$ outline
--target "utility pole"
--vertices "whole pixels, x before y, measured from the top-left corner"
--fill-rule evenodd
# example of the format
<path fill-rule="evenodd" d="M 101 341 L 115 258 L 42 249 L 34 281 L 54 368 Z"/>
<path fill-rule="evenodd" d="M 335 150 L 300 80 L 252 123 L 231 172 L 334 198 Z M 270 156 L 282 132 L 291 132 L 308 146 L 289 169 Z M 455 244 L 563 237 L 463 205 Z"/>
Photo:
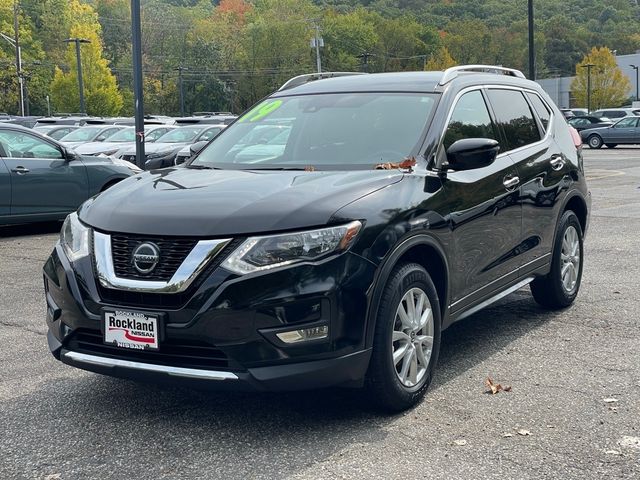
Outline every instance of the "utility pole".
<path fill-rule="evenodd" d="M 16 54 L 16 65 L 19 87 L 19 111 L 21 116 L 25 116 L 24 93 L 24 81 L 22 75 L 22 66 L 21 49 L 19 39 L 18 11 L 19 9 L 18 0 L 14 0 L 14 39 Z"/>
<path fill-rule="evenodd" d="M 323 39 L 320 35 L 320 27 L 316 24 L 314 25 L 315 31 L 315 35 L 311 42 L 312 49 L 315 48 L 316 56 L 316 61 L 317 73 L 322 73 L 321 59 L 320 52 L 320 47 L 324 47 L 324 43 Z"/>
<path fill-rule="evenodd" d="M 80 113 L 82 114 L 86 113 L 85 106 L 83 81 L 82 68 L 80 43 L 91 43 L 89 39 L 73 38 L 69 38 L 63 41 L 67 43 L 75 43 L 77 66 L 77 72 L 79 91 Z"/>
<path fill-rule="evenodd" d="M 587 68 L 587 109 L 588 113 L 591 113 L 591 69 L 596 65 L 592 63 L 588 63 L 581 66 L 583 68 Z"/>
<path fill-rule="evenodd" d="M 528 0 L 528 46 L 529 68 L 529 80 L 536 80 L 535 61 L 534 27 L 534 15 L 533 0 Z"/>
<path fill-rule="evenodd" d="M 47 116 L 51 118 L 50 96 L 49 98 L 49 95 L 46 95 L 47 112 Z"/>
<path fill-rule="evenodd" d="M 136 163 L 140 168 L 144 168 L 145 159 L 144 142 L 144 116 L 143 93 L 142 53 L 141 46 L 141 21 L 140 0 L 131 0 L 132 24 L 132 50 L 134 91 L 135 113 Z"/>
<path fill-rule="evenodd" d="M 639 71 L 639 66 L 634 65 L 630 65 L 631 68 L 635 70 L 636 76 L 636 86 L 635 99 L 636 101 L 640 101 L 639 94 L 639 84 L 640 80 Z"/>
<path fill-rule="evenodd" d="M 182 72 L 188 70 L 188 68 L 180 66 L 176 68 L 173 70 L 178 71 L 179 85 L 179 90 L 180 106 L 181 116 L 185 117 L 185 104 L 184 100 L 183 81 Z"/>
<path fill-rule="evenodd" d="M 373 56 L 373 54 L 368 52 L 363 52 L 363 53 L 357 56 L 356 58 L 360 58 L 362 60 L 361 67 L 363 72 L 367 72 L 368 73 L 369 68 L 369 64 L 368 62 L 369 58 Z"/>

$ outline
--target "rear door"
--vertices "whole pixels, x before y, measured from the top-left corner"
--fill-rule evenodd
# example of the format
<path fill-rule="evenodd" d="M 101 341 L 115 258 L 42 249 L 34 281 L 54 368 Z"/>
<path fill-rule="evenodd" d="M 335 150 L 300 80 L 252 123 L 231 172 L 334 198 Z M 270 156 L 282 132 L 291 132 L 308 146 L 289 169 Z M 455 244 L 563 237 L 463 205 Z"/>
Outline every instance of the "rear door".
<path fill-rule="evenodd" d="M 453 251 L 450 257 L 452 293 L 452 313 L 473 304 L 517 277 L 519 261 L 513 253 L 521 238 L 521 208 L 517 201 L 517 171 L 509 155 L 499 154 L 491 165 L 464 171 L 449 171 L 443 181 L 446 197 L 451 199 L 450 211 L 442 213 L 449 217 L 452 231 Z M 492 120 L 482 91 L 478 89 L 465 92 L 454 105 L 443 141 L 443 146 L 446 151 L 455 141 L 466 138 L 489 138 L 500 140 L 499 134 Z"/>
<path fill-rule="evenodd" d="M 552 117 L 552 111 L 536 93 L 517 89 L 493 88 L 488 90 L 488 96 L 505 140 L 505 148 L 516 166 L 520 182 L 518 203 L 522 206 L 522 235 L 517 244 L 515 252 L 519 259 L 520 275 L 524 275 L 534 269 L 547 263 L 550 259 L 557 215 L 557 203 L 568 171 L 567 160 L 550 133 L 555 122 L 565 120 Z"/>
<path fill-rule="evenodd" d="M 80 160 L 67 161 L 58 146 L 30 133 L 14 130 L 1 130 L 0 141 L 6 156 L 3 160 L 11 176 L 11 215 L 33 215 L 42 214 L 54 216 L 61 216 L 76 209 L 88 196 L 88 182 L 86 169 Z"/>

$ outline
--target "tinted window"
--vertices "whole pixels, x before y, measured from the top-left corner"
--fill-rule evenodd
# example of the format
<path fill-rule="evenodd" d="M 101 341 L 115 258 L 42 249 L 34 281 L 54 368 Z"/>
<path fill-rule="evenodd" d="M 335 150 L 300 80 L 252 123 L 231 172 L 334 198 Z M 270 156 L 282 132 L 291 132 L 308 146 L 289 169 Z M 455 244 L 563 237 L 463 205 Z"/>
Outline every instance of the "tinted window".
<path fill-rule="evenodd" d="M 452 115 L 443 142 L 445 149 L 449 148 L 457 140 L 468 138 L 483 138 L 498 139 L 486 105 L 483 97 L 480 91 L 476 90 L 465 94 L 458 101 L 453 110 Z"/>
<path fill-rule="evenodd" d="M 488 92 L 490 101 L 493 107 L 496 117 L 497 122 L 505 134 L 506 144 L 502 150 L 512 150 L 535 142 L 541 139 L 540 133 L 528 104 L 521 91 L 492 89 Z"/>
<path fill-rule="evenodd" d="M 624 111 L 614 110 L 603 111 L 603 116 L 607 117 L 608 118 L 621 118 L 626 116 L 626 114 Z"/>
<path fill-rule="evenodd" d="M 550 119 L 550 111 L 544 103 L 537 94 L 527 92 L 527 95 L 544 128 L 546 132 Z"/>
<path fill-rule="evenodd" d="M 0 145 L 7 157 L 16 158 L 33 158 L 60 159 L 64 158 L 61 151 L 47 142 L 29 134 L 10 130 L 0 131 Z"/>

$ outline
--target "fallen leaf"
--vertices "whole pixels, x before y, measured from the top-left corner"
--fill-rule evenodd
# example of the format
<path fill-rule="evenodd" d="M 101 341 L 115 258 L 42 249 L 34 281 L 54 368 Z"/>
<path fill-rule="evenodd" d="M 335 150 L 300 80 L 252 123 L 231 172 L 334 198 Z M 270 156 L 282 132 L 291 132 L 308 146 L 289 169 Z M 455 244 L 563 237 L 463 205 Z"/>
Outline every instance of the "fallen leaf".
<path fill-rule="evenodd" d="M 309 172 L 313 172 L 315 171 L 315 167 L 313 166 L 306 166 L 304 169 L 304 171 Z"/>
<path fill-rule="evenodd" d="M 618 399 L 614 398 L 606 398 L 602 400 L 606 403 L 614 403 L 618 402 Z"/>
<path fill-rule="evenodd" d="M 500 391 L 510 392 L 513 388 L 511 386 L 507 386 L 503 387 L 502 385 L 498 383 L 499 384 L 494 383 L 492 379 L 489 376 L 485 381 L 485 385 L 490 389 L 485 392 L 486 393 L 490 393 L 493 395 L 497 394 Z"/>
<path fill-rule="evenodd" d="M 460 440 L 454 440 L 454 442 L 453 443 L 458 446 L 463 446 L 467 445 L 467 441 L 463 439 L 458 439 Z"/>
<path fill-rule="evenodd" d="M 382 163 L 375 165 L 375 169 L 391 170 L 392 169 L 405 169 L 411 171 L 413 167 L 417 164 L 415 157 L 406 157 L 403 161 L 394 163 L 392 162 Z"/>
<path fill-rule="evenodd" d="M 606 449 L 605 454 L 616 455 L 621 455 L 621 452 L 617 450 L 607 450 Z"/>
<path fill-rule="evenodd" d="M 57 474 L 49 474 L 44 476 L 44 480 L 57 480 L 61 479 L 61 474 L 59 473 L 55 473 Z"/>
<path fill-rule="evenodd" d="M 504 432 L 503 437 L 513 437 L 513 434 L 511 433 L 505 433 Z"/>
<path fill-rule="evenodd" d="M 525 429 L 521 429 L 517 430 L 517 433 L 522 436 L 528 436 L 532 435 L 530 431 Z"/>

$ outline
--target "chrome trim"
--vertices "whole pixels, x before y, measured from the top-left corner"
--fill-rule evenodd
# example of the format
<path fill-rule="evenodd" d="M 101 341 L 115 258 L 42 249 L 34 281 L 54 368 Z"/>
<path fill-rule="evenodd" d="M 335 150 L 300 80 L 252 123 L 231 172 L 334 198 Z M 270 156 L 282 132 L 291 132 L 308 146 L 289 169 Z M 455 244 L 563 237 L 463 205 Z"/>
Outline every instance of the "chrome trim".
<path fill-rule="evenodd" d="M 509 288 L 499 293 L 464 312 L 459 316 L 456 317 L 456 321 L 467 317 L 481 310 L 491 304 L 499 300 L 512 293 L 533 281 L 535 277 L 528 277 Z"/>
<path fill-rule="evenodd" d="M 547 252 L 539 257 L 534 259 L 504 275 L 494 280 L 482 287 L 470 293 L 450 304 L 449 308 L 451 309 L 456 305 L 470 297 L 476 294 L 483 289 L 488 287 L 492 285 L 517 272 L 520 270 L 525 269 L 529 266 L 535 263 L 539 262 L 543 259 L 548 257 L 552 255 L 552 252 Z"/>
<path fill-rule="evenodd" d="M 230 372 L 223 371 L 205 370 L 186 368 L 144 363 L 103 357 L 76 352 L 71 351 L 63 352 L 63 356 L 75 362 L 106 367 L 120 367 L 134 370 L 159 373 L 164 373 L 173 376 L 185 378 L 222 381 L 223 380 L 238 380 L 238 376 Z"/>
<path fill-rule="evenodd" d="M 230 239 L 204 240 L 199 241 L 189 254 L 169 281 L 152 281 L 128 279 L 121 278 L 116 275 L 113 263 L 110 235 L 93 231 L 94 252 L 97 274 L 100 284 L 106 288 L 143 292 L 164 293 L 177 293 L 186 290 L 212 259 L 232 240 Z"/>

